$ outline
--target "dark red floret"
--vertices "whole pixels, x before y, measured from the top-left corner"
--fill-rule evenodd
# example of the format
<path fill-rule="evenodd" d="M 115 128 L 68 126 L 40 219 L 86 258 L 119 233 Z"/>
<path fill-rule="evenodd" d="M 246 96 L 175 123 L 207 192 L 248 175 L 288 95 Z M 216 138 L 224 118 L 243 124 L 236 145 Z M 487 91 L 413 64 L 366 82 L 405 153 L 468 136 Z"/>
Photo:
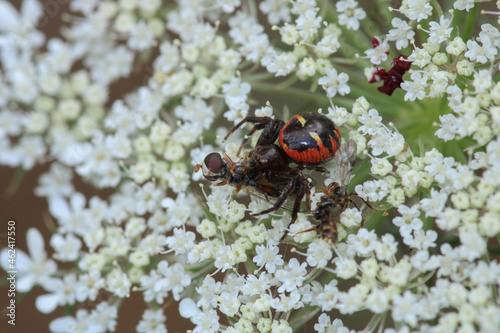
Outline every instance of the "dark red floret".
<path fill-rule="evenodd" d="M 378 90 L 390 96 L 398 88 L 400 88 L 401 84 L 404 80 L 403 79 L 404 74 L 409 70 L 411 66 L 411 62 L 407 61 L 406 62 L 407 56 L 402 55 L 393 59 L 393 64 L 392 62 L 393 67 L 387 72 L 384 68 L 376 68 L 376 70 L 369 82 L 370 83 L 378 82 L 383 80 L 384 83 Z"/>

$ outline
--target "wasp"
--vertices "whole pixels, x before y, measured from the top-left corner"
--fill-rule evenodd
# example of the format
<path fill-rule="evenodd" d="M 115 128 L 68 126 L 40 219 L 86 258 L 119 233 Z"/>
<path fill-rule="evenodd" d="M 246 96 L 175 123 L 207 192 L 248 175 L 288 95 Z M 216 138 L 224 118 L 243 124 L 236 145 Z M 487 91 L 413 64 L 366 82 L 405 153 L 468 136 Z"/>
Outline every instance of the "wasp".
<path fill-rule="evenodd" d="M 359 210 L 361 210 L 350 197 L 355 196 L 362 200 L 367 206 L 373 209 L 371 204 L 355 194 L 348 191 L 348 187 L 357 153 L 357 146 L 354 140 L 350 140 L 341 146 L 334 158 L 338 168 L 336 178 L 338 180 L 331 183 L 323 190 L 323 194 L 316 208 L 313 212 L 313 217 L 320 222 L 319 228 L 323 239 L 334 243 L 338 240 L 337 226 L 341 213 L 345 211 L 348 207 L 351 204 Z M 318 226 L 305 231 L 317 230 Z M 360 226 L 363 227 L 363 220 Z"/>

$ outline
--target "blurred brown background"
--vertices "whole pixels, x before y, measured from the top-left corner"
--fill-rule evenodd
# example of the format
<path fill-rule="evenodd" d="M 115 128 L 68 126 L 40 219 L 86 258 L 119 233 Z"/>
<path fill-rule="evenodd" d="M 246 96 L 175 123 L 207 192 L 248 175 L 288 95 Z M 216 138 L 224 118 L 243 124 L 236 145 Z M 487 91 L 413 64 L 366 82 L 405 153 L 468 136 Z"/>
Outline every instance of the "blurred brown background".
<path fill-rule="evenodd" d="M 32 192 L 38 183 L 38 177 L 48 170 L 49 165 L 41 165 L 25 173 L 19 185 L 11 186 L 17 170 L 0 166 L 0 249 L 7 246 L 7 223 L 10 219 L 16 222 L 16 249 L 27 252 L 26 237 L 26 231 L 31 227 L 35 227 L 43 234 L 45 241 L 45 248 L 50 256 L 53 252 L 48 244 L 51 235 L 45 224 L 43 216 L 47 214 L 48 208 L 46 200 L 35 196 Z M 46 315 L 39 312 L 35 307 L 35 301 L 37 296 L 47 293 L 40 287 L 36 287 L 28 294 L 16 293 L 16 326 L 8 325 L 9 319 L 6 315 L 6 308 L 10 299 L 7 295 L 8 287 L 5 272 L 0 269 L 0 332 L 49 332 L 49 323 L 54 319 L 64 315 L 64 309 L 59 307 L 53 313 Z M 49 38 L 60 35 L 59 30 L 60 26 L 67 17 L 69 0 L 39 0 L 44 6 L 44 15 L 40 21 L 38 28 Z M 135 332 L 135 328 L 141 318 L 145 305 L 140 292 L 132 292 L 130 299 L 125 300 L 118 313 L 118 325 L 115 332 Z M 141 85 L 149 74 L 145 65 L 140 72 L 134 72 L 130 78 L 116 82 L 111 87 L 111 101 Z M 189 321 L 183 318 L 179 318 L 177 304 L 171 304 L 166 313 L 167 319 L 167 328 L 169 332 L 184 332 L 192 327 Z M 88 197 L 98 195 L 104 198 L 107 192 L 98 192 L 90 186 L 77 181 L 76 188 Z M 9 0 L 18 10 L 21 6 L 22 0 Z M 86 308 L 94 308 L 95 304 L 85 303 Z M 74 310 L 70 314 L 74 315 Z"/>

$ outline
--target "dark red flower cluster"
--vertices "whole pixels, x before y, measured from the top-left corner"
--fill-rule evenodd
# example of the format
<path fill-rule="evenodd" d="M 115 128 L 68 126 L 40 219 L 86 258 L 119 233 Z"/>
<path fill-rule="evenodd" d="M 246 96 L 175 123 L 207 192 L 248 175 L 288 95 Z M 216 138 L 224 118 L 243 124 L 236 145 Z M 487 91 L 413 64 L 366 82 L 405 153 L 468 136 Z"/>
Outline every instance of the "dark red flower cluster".
<path fill-rule="evenodd" d="M 390 96 L 394 91 L 395 89 L 399 88 L 403 80 L 403 76 L 410 68 L 411 62 L 405 60 L 409 57 L 401 55 L 393 59 L 393 66 L 388 72 L 383 68 L 377 67 L 374 74 L 368 83 L 372 83 L 382 81 L 385 83 L 382 86 L 378 87 L 378 90 Z"/>

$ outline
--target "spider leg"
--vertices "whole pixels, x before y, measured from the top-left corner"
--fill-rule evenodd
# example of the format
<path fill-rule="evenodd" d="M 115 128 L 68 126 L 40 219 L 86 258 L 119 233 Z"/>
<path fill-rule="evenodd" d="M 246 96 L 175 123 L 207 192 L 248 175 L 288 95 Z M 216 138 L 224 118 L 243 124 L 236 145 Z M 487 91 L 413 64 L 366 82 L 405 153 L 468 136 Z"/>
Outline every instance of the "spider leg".
<path fill-rule="evenodd" d="M 292 192 L 294 188 L 296 185 L 296 181 L 294 177 L 291 177 L 290 181 L 289 182 L 276 201 L 274 205 L 270 208 L 259 213 L 251 214 L 254 216 L 262 215 L 267 214 L 273 212 L 277 210 L 282 206 L 286 199 Z"/>
<path fill-rule="evenodd" d="M 292 173 L 295 174 L 295 175 L 303 186 L 304 190 L 305 190 L 306 200 L 307 209 L 311 211 L 310 200 L 311 193 L 310 188 L 310 184 L 306 177 L 304 175 L 301 170 L 292 170 Z"/>
<path fill-rule="evenodd" d="M 260 122 L 255 119 L 258 118 L 269 118 L 267 117 L 246 117 L 244 118 L 230 130 L 224 139 L 224 141 L 236 130 L 240 127 L 247 122 L 258 123 Z"/>
<path fill-rule="evenodd" d="M 224 139 L 224 141 L 235 131 L 239 128 L 244 124 L 248 122 L 256 124 L 244 138 L 240 147 L 237 153 L 238 157 L 244 145 L 248 140 L 250 136 L 258 130 L 265 128 L 266 126 L 274 121 L 272 118 L 268 117 L 261 117 L 249 116 L 244 118 L 230 130 Z"/>
<path fill-rule="evenodd" d="M 303 182 L 299 180 L 298 187 L 299 185 L 298 191 L 296 195 L 292 212 L 292 218 L 287 228 L 296 221 L 296 220 L 298 216 L 298 212 L 300 211 L 300 207 L 302 200 L 308 189 L 306 190 L 307 186 Z"/>
<path fill-rule="evenodd" d="M 249 132 L 250 133 L 246 134 L 242 141 L 242 142 L 237 152 L 237 156 L 239 156 L 244 146 L 252 135 L 258 130 L 260 130 L 266 127 L 267 123 L 261 123 L 263 124 L 258 124 L 253 127 Z"/>

